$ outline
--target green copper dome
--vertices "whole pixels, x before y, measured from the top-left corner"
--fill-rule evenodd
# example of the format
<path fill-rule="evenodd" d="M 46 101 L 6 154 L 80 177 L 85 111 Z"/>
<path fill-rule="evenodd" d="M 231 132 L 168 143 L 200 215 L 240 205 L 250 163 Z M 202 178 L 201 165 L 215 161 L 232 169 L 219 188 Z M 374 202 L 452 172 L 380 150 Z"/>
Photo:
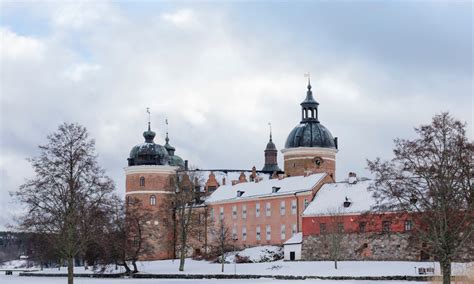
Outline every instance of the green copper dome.
<path fill-rule="evenodd" d="M 151 131 L 149 123 L 148 130 L 143 133 L 144 139 L 145 137 L 145 142 L 137 145 L 132 148 L 128 160 L 128 166 L 149 165 L 167 165 L 169 162 L 169 156 L 168 152 L 166 148 L 158 144 L 154 143 L 155 132 Z"/>

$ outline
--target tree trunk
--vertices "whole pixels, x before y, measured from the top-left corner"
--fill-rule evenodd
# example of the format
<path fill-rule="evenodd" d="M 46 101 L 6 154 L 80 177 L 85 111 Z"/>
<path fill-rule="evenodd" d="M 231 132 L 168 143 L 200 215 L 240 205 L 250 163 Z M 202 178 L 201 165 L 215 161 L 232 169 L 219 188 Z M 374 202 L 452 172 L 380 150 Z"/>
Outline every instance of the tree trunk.
<path fill-rule="evenodd" d="M 443 260 L 445 261 L 440 261 L 440 265 L 443 279 L 443 284 L 450 284 L 451 282 L 451 261 L 449 260 Z"/>
<path fill-rule="evenodd" d="M 337 271 L 338 268 L 337 259 L 335 259 L 334 262 L 334 267 Z"/>
<path fill-rule="evenodd" d="M 182 246 L 180 250 L 180 262 L 179 271 L 184 271 L 185 257 L 185 248 L 183 243 Z"/>
<path fill-rule="evenodd" d="M 221 272 L 224 272 L 224 266 L 225 258 L 224 253 L 222 250 L 221 263 L 222 267 L 221 268 Z"/>
<path fill-rule="evenodd" d="M 137 269 L 136 259 L 132 260 L 133 269 L 133 273 L 138 273 L 138 267 Z"/>
<path fill-rule="evenodd" d="M 68 262 L 68 284 L 73 284 L 74 282 L 74 261 L 73 257 L 68 257 L 67 264 Z"/>

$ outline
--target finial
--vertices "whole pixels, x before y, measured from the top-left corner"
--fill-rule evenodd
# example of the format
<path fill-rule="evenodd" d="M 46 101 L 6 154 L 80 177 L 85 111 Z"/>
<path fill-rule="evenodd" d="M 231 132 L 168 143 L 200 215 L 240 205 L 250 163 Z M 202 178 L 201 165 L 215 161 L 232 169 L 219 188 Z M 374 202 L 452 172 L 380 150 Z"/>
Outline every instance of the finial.
<path fill-rule="evenodd" d="M 166 137 L 165 140 L 167 144 L 169 142 L 168 131 L 168 120 L 166 117 L 165 121 L 166 127 Z"/>
<path fill-rule="evenodd" d="M 310 79 L 310 72 L 306 73 L 303 75 L 308 78 L 308 87 L 307 85 L 308 90 L 311 90 L 312 86 L 311 88 Z"/>
<path fill-rule="evenodd" d="M 147 107 L 146 110 L 148 114 L 148 131 L 151 131 L 151 125 L 150 127 L 151 122 L 151 118 L 150 109 L 151 108 Z"/>
<path fill-rule="evenodd" d="M 272 141 L 272 129 L 271 122 L 268 122 L 270 133 L 270 141 Z"/>

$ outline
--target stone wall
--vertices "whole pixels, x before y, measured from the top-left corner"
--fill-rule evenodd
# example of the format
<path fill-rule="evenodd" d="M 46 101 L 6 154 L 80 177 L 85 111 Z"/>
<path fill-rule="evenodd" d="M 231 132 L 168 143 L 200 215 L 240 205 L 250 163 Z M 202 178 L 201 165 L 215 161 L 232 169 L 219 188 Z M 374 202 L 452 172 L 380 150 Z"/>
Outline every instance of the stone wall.
<path fill-rule="evenodd" d="M 421 254 L 421 246 L 418 245 L 409 234 L 403 233 L 380 233 L 376 234 L 370 233 L 359 233 L 355 234 L 346 234 L 342 235 L 341 243 L 340 250 L 341 248 L 340 260 L 401 260 L 416 261 L 420 260 Z M 331 260 L 329 254 L 331 247 L 331 235 L 312 235 L 304 237 L 302 247 L 302 260 Z"/>
<path fill-rule="evenodd" d="M 342 235 L 340 260 L 368 260 L 391 261 L 416 261 L 433 260 L 433 257 L 429 255 L 429 248 L 419 240 L 411 233 L 351 233 Z M 329 251 L 331 247 L 331 235 L 310 235 L 303 238 L 302 249 L 302 260 L 332 260 L 329 255 Z M 462 262 L 474 261 L 474 251 L 473 240 L 465 244 L 455 258 L 455 261 Z"/>

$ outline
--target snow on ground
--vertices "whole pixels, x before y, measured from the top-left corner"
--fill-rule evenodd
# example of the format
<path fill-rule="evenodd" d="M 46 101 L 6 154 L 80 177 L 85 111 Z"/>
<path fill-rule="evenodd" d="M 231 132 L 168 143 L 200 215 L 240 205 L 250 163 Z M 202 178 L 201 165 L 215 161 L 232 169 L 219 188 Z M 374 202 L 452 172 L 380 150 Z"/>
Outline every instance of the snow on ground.
<path fill-rule="evenodd" d="M 28 266 L 27 260 L 10 260 L 12 261 L 7 261 L 1 264 L 0 267 L 0 268 L 7 269 L 25 268 Z"/>
<path fill-rule="evenodd" d="M 194 279 L 190 280 L 180 279 L 113 279 L 81 278 L 74 278 L 74 284 L 217 284 L 221 283 L 232 284 L 248 284 L 252 283 L 259 284 L 275 284 L 275 280 L 277 284 L 329 284 L 342 283 L 338 280 L 286 280 L 262 279 L 241 279 L 237 280 L 231 279 L 222 280 L 214 279 Z M 0 275 L 0 284 L 28 284 L 32 283 L 39 284 L 64 284 L 66 280 L 65 278 L 53 277 L 21 277 L 17 275 L 8 276 L 4 275 Z M 398 281 L 355 281 L 349 280 L 347 281 L 343 281 L 343 284 L 426 284 L 426 282 Z"/>
<path fill-rule="evenodd" d="M 233 274 L 272 275 L 320 276 L 418 276 L 417 269 L 420 267 L 435 267 L 435 273 L 440 274 L 439 263 L 427 262 L 412 262 L 382 261 L 378 262 L 372 261 L 342 261 L 338 262 L 339 269 L 335 270 L 333 261 L 281 261 L 258 263 L 225 264 L 225 274 Z M 138 266 L 140 273 L 171 274 L 221 274 L 221 264 L 217 263 L 210 263 L 206 261 L 198 261 L 186 258 L 185 271 L 178 272 L 179 260 L 170 260 L 139 262 Z M 465 264 L 457 263 L 453 263 L 453 275 L 464 275 L 469 269 L 474 270 L 474 262 Z M 42 272 L 49 273 L 66 273 L 66 268 L 61 268 L 61 270 L 55 269 L 46 269 Z M 91 273 L 90 269 L 85 271 L 83 267 L 75 267 L 75 273 Z M 111 270 L 112 273 L 118 273 L 124 270 Z"/>
<path fill-rule="evenodd" d="M 262 262 L 272 261 L 276 255 L 280 255 L 279 259 L 283 259 L 283 248 L 278 246 L 273 246 L 267 245 L 269 246 L 259 246 L 255 247 L 247 248 L 241 251 L 229 253 L 229 254 L 226 258 L 226 262 L 233 263 L 235 258 L 235 255 L 239 255 L 241 257 L 246 257 L 249 261 L 257 263 Z"/>

